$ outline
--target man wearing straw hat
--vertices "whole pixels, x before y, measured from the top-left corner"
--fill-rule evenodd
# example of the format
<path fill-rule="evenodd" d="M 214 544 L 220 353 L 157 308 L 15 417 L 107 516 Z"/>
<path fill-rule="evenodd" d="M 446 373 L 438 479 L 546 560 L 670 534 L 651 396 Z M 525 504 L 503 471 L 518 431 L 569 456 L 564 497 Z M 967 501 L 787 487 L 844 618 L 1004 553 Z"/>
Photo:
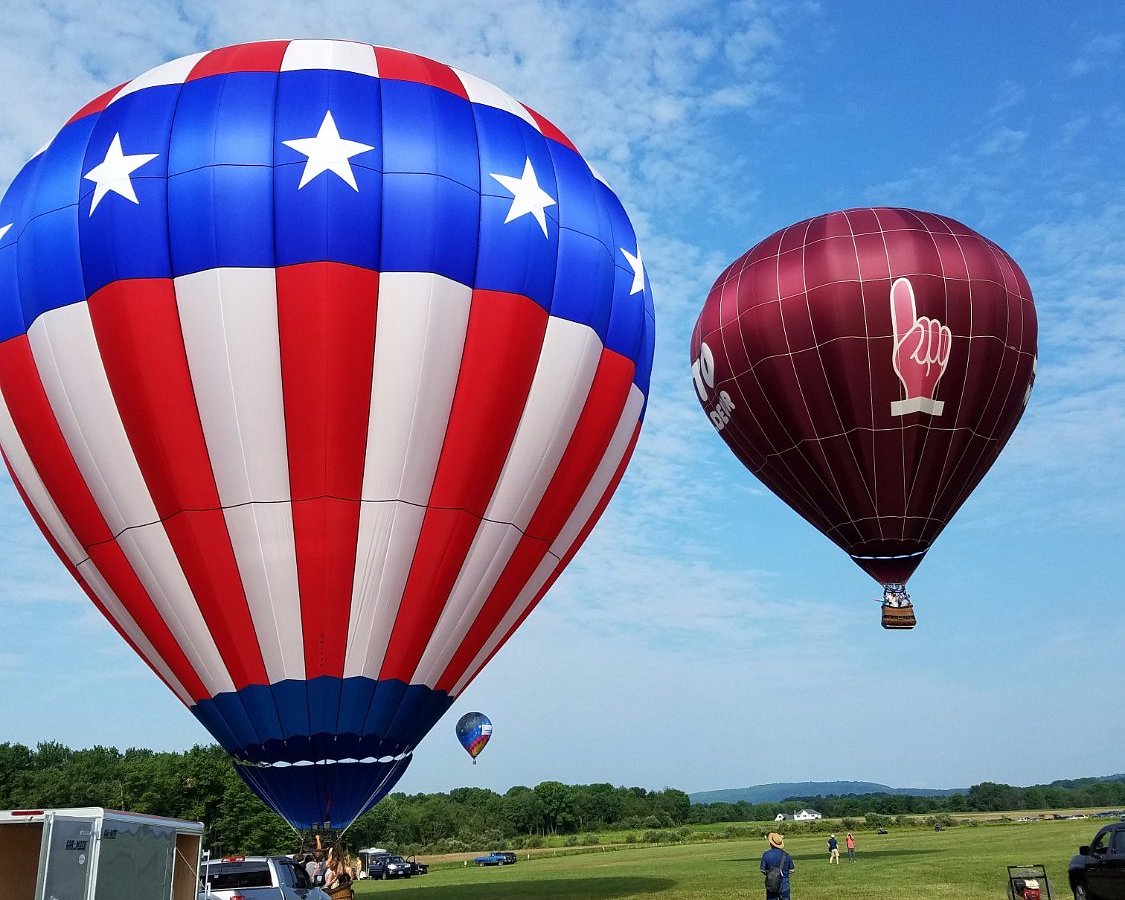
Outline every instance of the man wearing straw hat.
<path fill-rule="evenodd" d="M 784 849 L 784 840 L 782 835 L 772 831 L 767 838 L 770 846 L 761 858 L 760 871 L 765 875 L 766 900 L 790 900 L 790 873 L 796 869 L 792 858 Z"/>

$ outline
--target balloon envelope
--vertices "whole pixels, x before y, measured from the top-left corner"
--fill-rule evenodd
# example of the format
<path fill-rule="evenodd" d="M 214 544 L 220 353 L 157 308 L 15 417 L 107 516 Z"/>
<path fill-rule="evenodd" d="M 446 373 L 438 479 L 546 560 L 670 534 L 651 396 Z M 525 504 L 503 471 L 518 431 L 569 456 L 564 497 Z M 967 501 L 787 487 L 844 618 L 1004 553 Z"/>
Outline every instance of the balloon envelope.
<path fill-rule="evenodd" d="M 939 534 L 995 460 L 1015 428 L 1028 400 L 1035 372 L 1037 324 L 1030 288 L 1016 263 L 995 244 L 951 218 L 907 209 L 871 208 L 828 213 L 790 226 L 762 241 L 728 267 L 712 287 L 690 341 L 695 391 L 715 428 L 744 465 L 880 583 L 905 583 Z"/>
<path fill-rule="evenodd" d="M 490 739 L 492 732 L 492 724 L 489 718 L 480 712 L 469 712 L 462 716 L 458 721 L 455 729 L 459 742 L 474 760 L 486 746 Z"/>
<path fill-rule="evenodd" d="M 536 604 L 594 526 L 624 471 L 643 418 L 653 349 L 653 311 L 634 232 L 617 197 L 552 123 L 481 79 L 419 56 L 364 44 L 312 40 L 253 43 L 173 60 L 90 102 L 21 171 L 0 203 L 0 446 L 17 488 L 49 541 L 96 606 L 237 761 L 239 773 L 294 826 L 345 826 L 393 787 L 419 741 Z"/>

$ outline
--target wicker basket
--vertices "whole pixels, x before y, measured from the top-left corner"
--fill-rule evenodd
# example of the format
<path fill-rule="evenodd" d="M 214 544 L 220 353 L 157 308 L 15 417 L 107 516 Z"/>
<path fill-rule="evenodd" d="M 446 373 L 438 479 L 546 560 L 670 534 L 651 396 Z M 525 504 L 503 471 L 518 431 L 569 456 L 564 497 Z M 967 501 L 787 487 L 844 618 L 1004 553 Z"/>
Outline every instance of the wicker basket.
<path fill-rule="evenodd" d="M 886 629 L 911 629 L 915 627 L 916 621 L 913 606 L 898 607 L 890 606 L 882 606 L 882 626 Z"/>

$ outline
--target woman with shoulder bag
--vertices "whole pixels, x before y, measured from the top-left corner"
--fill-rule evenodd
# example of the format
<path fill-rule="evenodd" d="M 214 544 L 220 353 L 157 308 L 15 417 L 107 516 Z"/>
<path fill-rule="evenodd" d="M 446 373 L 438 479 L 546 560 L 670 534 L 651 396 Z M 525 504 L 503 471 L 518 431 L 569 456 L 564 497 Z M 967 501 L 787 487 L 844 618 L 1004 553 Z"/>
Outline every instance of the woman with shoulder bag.
<path fill-rule="evenodd" d="M 351 887 L 353 879 L 353 873 L 335 846 L 329 849 L 326 866 L 324 890 L 332 900 L 352 900 L 354 893 Z"/>

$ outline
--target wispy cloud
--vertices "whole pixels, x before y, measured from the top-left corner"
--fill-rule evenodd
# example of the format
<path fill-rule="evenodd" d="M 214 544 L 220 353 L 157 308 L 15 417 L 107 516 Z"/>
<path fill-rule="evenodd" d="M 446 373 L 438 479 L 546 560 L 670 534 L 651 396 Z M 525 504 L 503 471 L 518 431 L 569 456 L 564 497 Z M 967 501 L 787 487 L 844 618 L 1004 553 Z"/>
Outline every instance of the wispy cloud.
<path fill-rule="evenodd" d="M 1022 147 L 1028 136 L 1027 132 L 1014 129 L 1003 126 L 998 126 L 985 135 L 984 139 L 979 147 L 979 152 L 984 155 L 1010 154 L 1016 152 Z"/>
<path fill-rule="evenodd" d="M 1069 69 L 1070 74 L 1076 76 L 1083 76 L 1097 71 L 1110 69 L 1118 64 L 1118 56 L 1125 43 L 1125 34 L 1114 32 L 1115 33 L 1100 34 L 1090 39 L 1084 46 L 1079 56 L 1070 64 Z"/>

